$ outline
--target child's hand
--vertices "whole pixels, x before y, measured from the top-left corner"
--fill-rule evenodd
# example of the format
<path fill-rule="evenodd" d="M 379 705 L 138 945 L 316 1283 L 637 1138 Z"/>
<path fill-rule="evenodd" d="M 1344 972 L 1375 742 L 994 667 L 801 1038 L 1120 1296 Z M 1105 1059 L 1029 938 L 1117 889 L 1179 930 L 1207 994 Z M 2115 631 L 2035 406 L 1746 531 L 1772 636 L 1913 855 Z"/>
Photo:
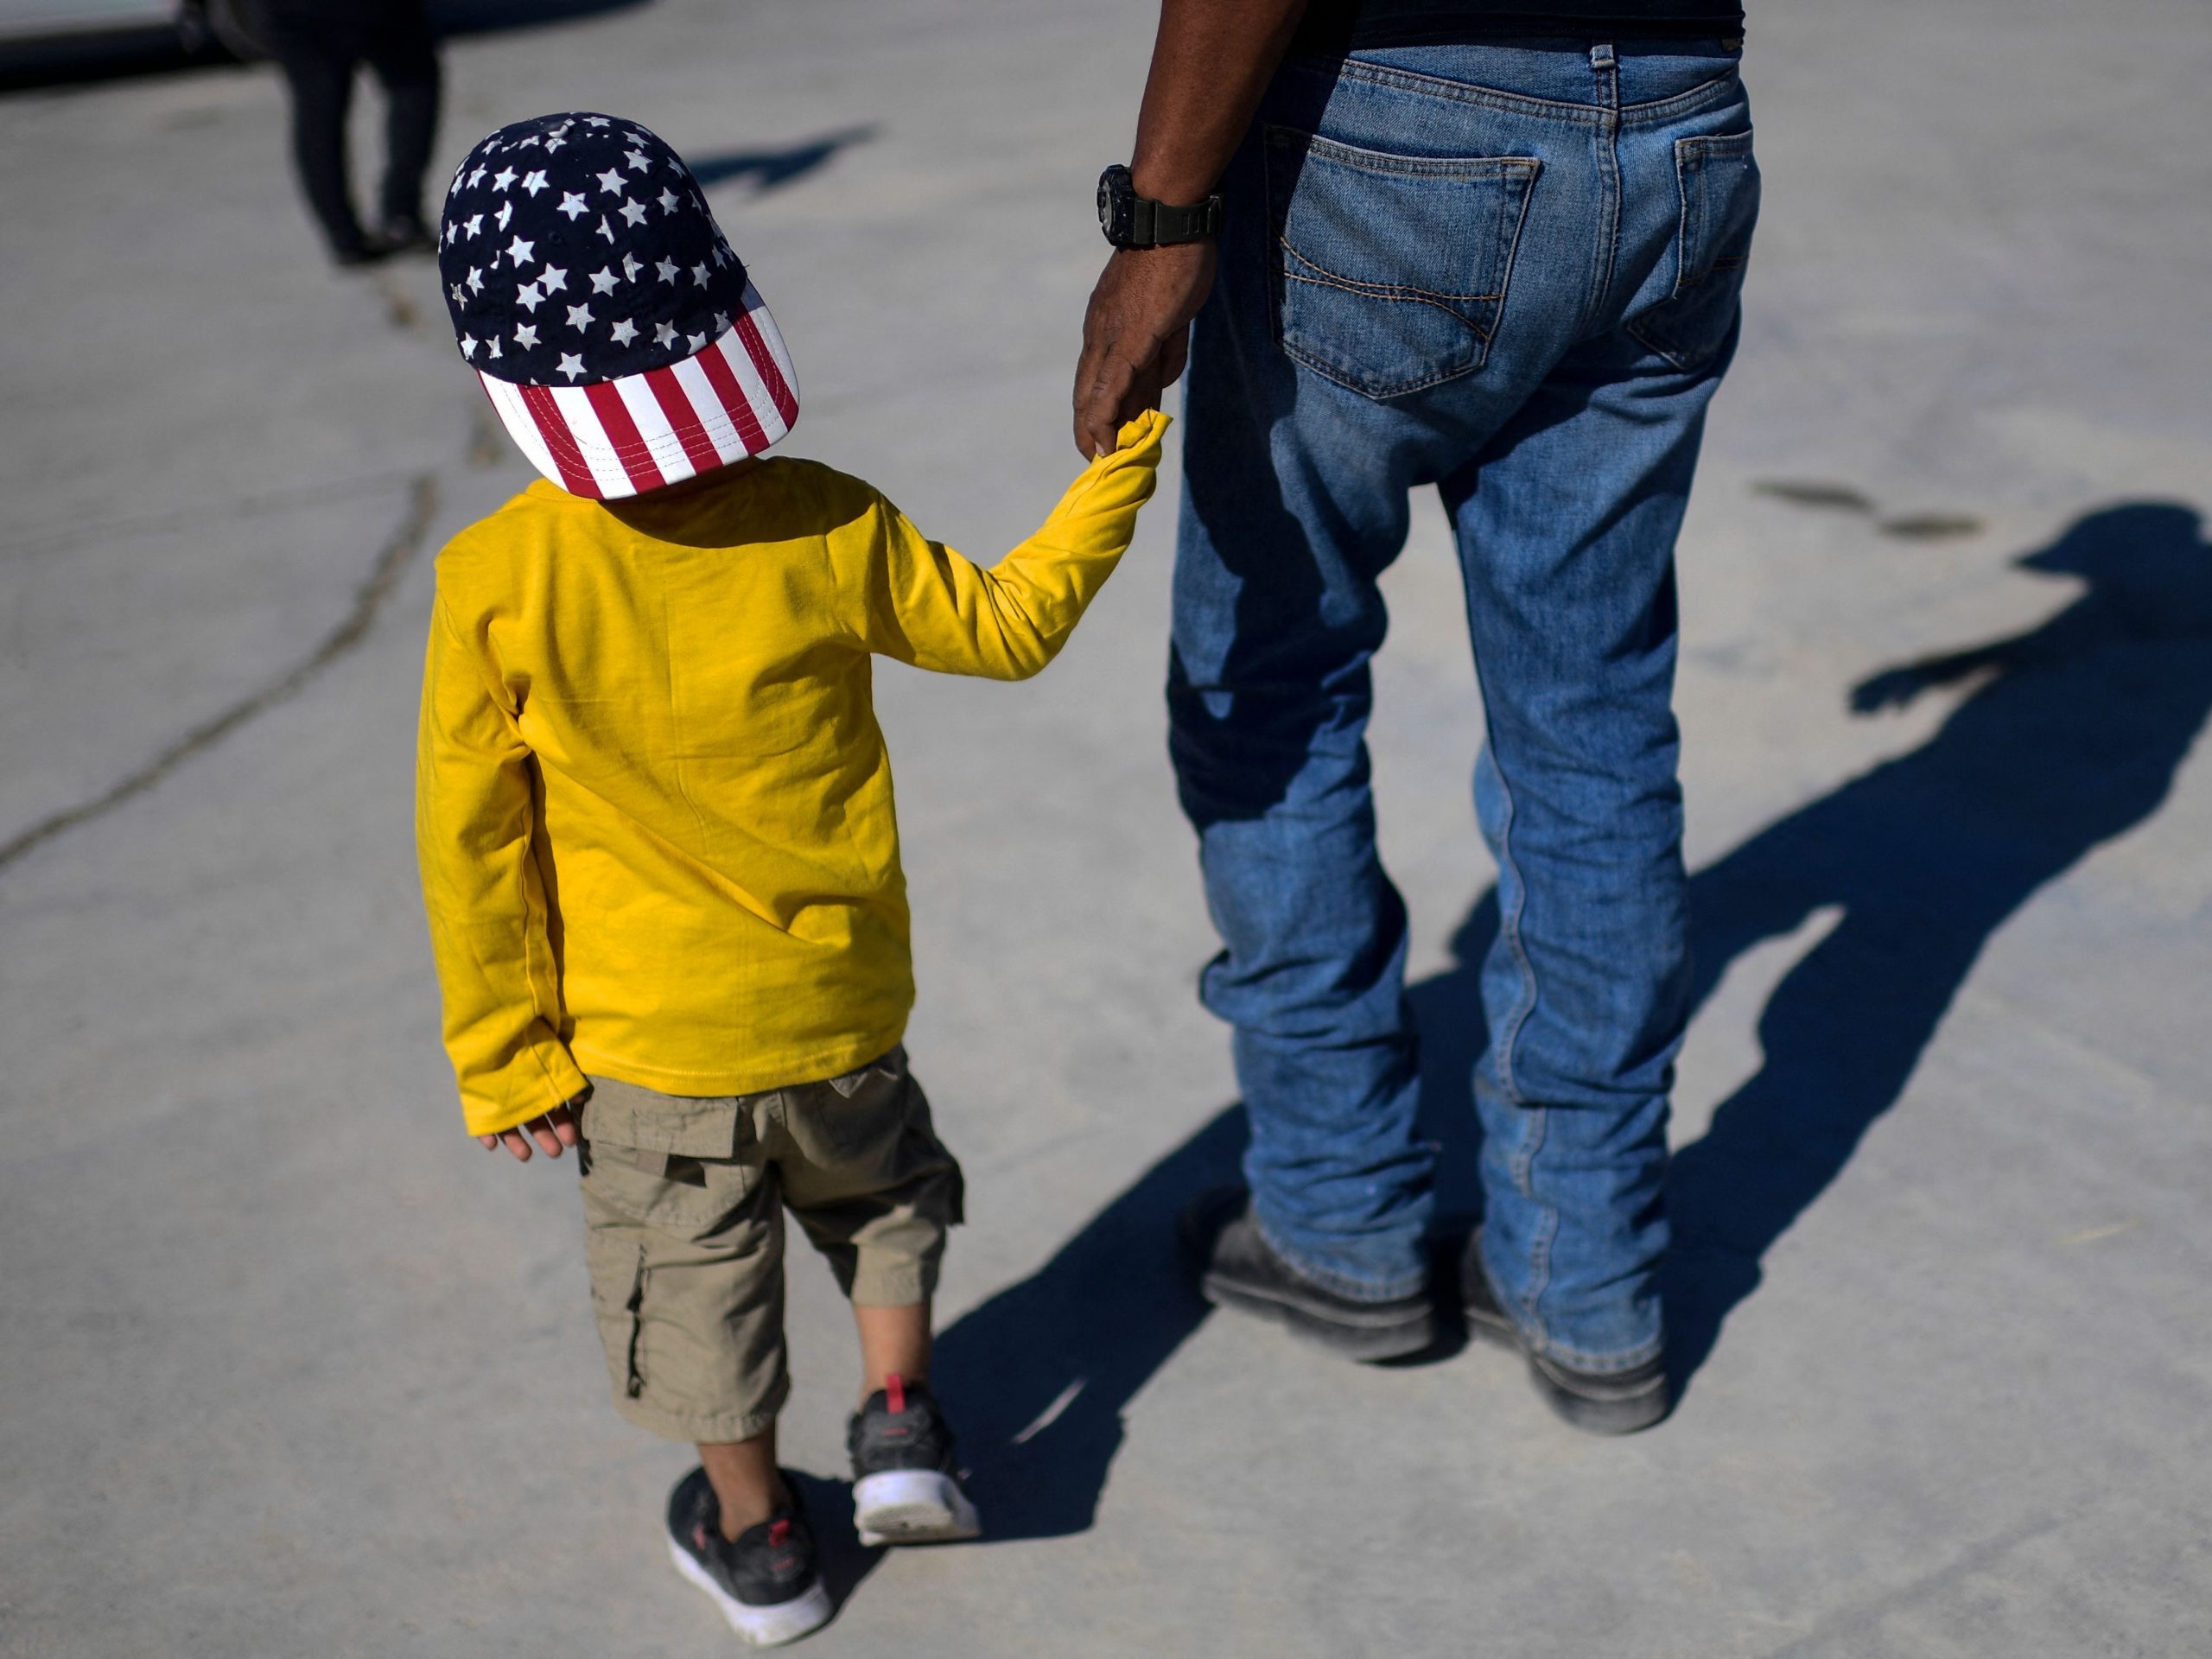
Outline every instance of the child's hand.
<path fill-rule="evenodd" d="M 532 1155 L 529 1141 L 533 1137 L 549 1159 L 559 1159 L 563 1148 L 576 1146 L 580 1137 L 572 1109 L 585 1098 L 581 1095 L 542 1116 L 500 1133 L 479 1135 L 480 1143 L 488 1151 L 503 1146 L 518 1161 L 528 1162 Z"/>

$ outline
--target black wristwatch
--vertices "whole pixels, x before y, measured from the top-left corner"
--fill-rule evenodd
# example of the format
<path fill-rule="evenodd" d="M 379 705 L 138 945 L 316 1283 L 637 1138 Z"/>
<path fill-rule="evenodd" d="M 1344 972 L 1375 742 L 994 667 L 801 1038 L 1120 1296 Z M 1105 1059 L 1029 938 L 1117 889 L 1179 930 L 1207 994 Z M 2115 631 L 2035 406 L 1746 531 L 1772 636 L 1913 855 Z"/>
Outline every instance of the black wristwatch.
<path fill-rule="evenodd" d="M 1115 247 L 1139 249 L 1190 242 L 1219 235 L 1224 218 L 1224 204 L 1219 194 L 1211 194 L 1199 203 L 1185 207 L 1173 206 L 1136 194 L 1128 167 L 1116 163 L 1099 176 L 1097 206 L 1101 230 Z"/>

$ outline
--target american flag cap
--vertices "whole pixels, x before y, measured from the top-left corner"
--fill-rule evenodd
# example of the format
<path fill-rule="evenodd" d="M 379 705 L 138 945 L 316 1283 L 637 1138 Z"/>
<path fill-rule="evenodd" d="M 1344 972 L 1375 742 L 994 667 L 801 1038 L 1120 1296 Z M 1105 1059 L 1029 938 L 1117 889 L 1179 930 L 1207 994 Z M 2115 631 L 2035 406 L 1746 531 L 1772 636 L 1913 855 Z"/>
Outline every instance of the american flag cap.
<path fill-rule="evenodd" d="M 788 433 L 798 415 L 797 378 L 775 322 L 712 215 L 698 182 L 675 150 L 640 124 L 582 111 L 542 116 L 504 126 L 477 143 L 454 176 L 442 213 L 437 257 L 459 346 L 512 438 L 543 476 L 573 494 L 602 499 L 625 498 L 715 469 L 764 450 Z"/>

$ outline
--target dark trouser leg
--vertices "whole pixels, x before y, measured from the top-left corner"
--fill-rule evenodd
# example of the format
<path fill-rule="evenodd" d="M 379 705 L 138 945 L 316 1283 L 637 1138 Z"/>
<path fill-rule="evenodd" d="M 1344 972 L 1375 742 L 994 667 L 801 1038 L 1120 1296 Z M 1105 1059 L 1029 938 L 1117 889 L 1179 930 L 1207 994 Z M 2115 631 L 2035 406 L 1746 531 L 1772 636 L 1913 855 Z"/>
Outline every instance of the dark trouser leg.
<path fill-rule="evenodd" d="M 435 139 L 441 99 L 442 78 L 435 42 L 419 6 L 408 9 L 410 15 L 371 44 L 366 58 L 387 94 L 386 162 L 380 194 L 380 212 L 386 226 L 423 223 L 423 184 Z"/>
<path fill-rule="evenodd" d="M 291 98 L 293 158 L 302 191 L 333 253 L 341 257 L 360 253 L 365 239 L 350 197 L 346 130 L 354 63 L 340 48 L 310 37 L 304 30 L 290 29 L 271 41 Z"/>

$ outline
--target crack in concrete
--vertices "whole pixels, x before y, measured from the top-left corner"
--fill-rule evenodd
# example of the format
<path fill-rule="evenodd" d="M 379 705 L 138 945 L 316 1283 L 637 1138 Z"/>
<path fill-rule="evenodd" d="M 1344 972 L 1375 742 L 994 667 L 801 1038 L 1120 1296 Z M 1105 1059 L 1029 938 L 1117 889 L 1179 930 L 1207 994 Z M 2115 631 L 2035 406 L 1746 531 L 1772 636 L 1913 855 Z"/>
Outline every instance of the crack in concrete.
<path fill-rule="evenodd" d="M 212 748 L 251 721 L 292 697 L 362 641 L 424 541 L 436 508 L 437 493 L 435 474 L 425 473 L 411 480 L 409 511 L 357 591 L 348 613 L 308 656 L 182 736 L 98 796 L 39 821 L 0 846 L 0 870 L 5 870 L 36 848 L 108 812 L 152 787 L 184 762 Z"/>

